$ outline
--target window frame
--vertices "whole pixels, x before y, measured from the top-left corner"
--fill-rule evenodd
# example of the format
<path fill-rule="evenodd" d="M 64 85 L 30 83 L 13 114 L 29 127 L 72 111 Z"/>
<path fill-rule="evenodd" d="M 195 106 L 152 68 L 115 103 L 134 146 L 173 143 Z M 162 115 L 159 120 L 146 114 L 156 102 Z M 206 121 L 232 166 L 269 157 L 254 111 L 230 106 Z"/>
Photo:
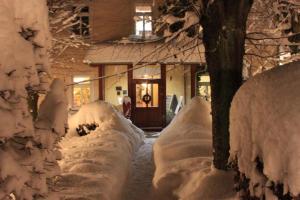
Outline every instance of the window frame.
<path fill-rule="evenodd" d="M 80 9 L 78 12 L 76 17 L 75 18 L 75 22 L 79 21 L 77 22 L 79 23 L 75 23 L 72 27 L 72 33 L 73 33 L 78 36 L 80 36 L 86 38 L 90 37 L 90 10 L 89 6 L 85 6 L 81 8 L 78 9 Z M 83 18 L 87 18 L 88 22 L 87 25 L 84 21 Z M 73 11 L 76 12 L 77 7 L 73 7 Z"/>
<path fill-rule="evenodd" d="M 148 4 L 147 5 L 143 4 L 137 4 L 136 3 L 134 12 L 135 12 L 134 16 L 135 18 L 138 17 L 143 19 L 141 20 L 135 20 L 135 35 L 137 36 L 141 36 L 143 38 L 150 37 L 145 35 L 147 34 L 145 33 L 149 32 L 151 37 L 152 34 L 153 36 L 153 21 L 152 23 L 153 17 L 153 9 L 152 5 Z M 137 34 L 137 25 L 138 21 L 142 21 L 143 25 L 142 34 Z M 137 11 L 138 6 L 139 7 L 149 7 L 151 11 L 149 12 L 147 12 Z M 148 32 L 145 28 L 147 23 L 147 18 L 150 18 L 151 30 L 149 31 Z"/>
<path fill-rule="evenodd" d="M 92 81 L 88 81 L 85 83 L 80 84 L 76 84 L 74 83 L 78 83 L 73 79 L 78 78 L 83 78 L 82 82 L 83 81 L 92 79 L 91 78 L 91 76 L 87 75 L 76 75 L 72 76 L 72 81 L 74 84 L 72 88 L 72 108 L 77 109 L 78 109 L 83 105 L 84 105 L 82 97 L 82 89 L 84 88 L 83 85 L 88 85 L 89 91 L 89 95 L 88 102 L 86 103 L 90 103 L 92 100 L 92 89 L 93 89 L 92 85 Z M 75 105 L 74 100 L 75 94 L 74 96 L 75 87 L 78 88 L 80 88 L 81 92 L 80 91 L 81 95 L 80 100 L 80 105 Z M 78 82 L 80 82 L 79 80 Z"/>

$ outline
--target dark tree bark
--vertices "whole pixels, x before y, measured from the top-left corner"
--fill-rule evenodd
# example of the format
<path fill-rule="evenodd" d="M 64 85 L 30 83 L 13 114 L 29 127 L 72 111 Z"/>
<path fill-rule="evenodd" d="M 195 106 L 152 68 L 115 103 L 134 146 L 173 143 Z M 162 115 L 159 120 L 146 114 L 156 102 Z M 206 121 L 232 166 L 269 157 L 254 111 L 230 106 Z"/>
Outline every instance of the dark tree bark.
<path fill-rule="evenodd" d="M 212 96 L 213 144 L 214 165 L 217 169 L 226 170 L 229 154 L 229 114 L 231 102 L 234 95 L 242 83 L 242 74 L 245 38 L 246 34 L 246 25 L 248 14 L 254 0 L 215 0 L 212 4 L 208 6 L 206 12 L 202 18 L 201 23 L 203 27 L 203 40 L 206 51 L 206 61 L 208 66 L 208 70 L 211 78 Z"/>
<path fill-rule="evenodd" d="M 35 121 L 38 115 L 38 102 L 39 96 L 38 92 L 30 90 L 26 91 L 28 92 L 28 96 L 27 101 L 30 114 L 31 113 L 33 121 Z"/>

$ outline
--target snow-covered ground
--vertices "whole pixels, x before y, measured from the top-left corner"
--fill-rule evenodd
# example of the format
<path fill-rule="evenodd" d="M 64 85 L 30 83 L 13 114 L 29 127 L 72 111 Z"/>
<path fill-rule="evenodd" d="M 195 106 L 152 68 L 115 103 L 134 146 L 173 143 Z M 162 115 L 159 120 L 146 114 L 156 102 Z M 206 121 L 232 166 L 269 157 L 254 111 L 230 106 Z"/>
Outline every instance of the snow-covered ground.
<path fill-rule="evenodd" d="M 130 121 L 125 118 L 108 103 L 100 102 L 97 102 L 82 106 L 79 112 L 70 118 L 70 129 L 68 134 L 64 140 L 60 143 L 62 150 L 63 158 L 60 163 L 62 170 L 62 174 L 55 182 L 55 188 L 61 199 L 110 200 L 120 200 L 124 194 L 124 188 L 131 170 L 131 163 L 134 153 L 142 143 L 143 139 L 143 132 L 134 126 Z M 81 137 L 77 136 L 75 129 L 78 124 L 91 123 L 99 123 L 99 127 L 96 130 L 85 136 Z"/>
<path fill-rule="evenodd" d="M 208 102 L 196 97 L 187 105 L 182 109 L 167 128 L 163 130 L 160 136 L 154 145 L 154 158 L 156 170 L 153 182 L 156 195 L 160 196 L 154 200 L 167 200 L 171 199 L 190 200 L 197 200 L 201 199 L 210 200 L 217 200 L 233 198 L 235 195 L 233 184 L 233 173 L 229 172 L 218 171 L 212 167 L 212 146 L 211 123 L 210 106 Z"/>
<path fill-rule="evenodd" d="M 232 160 L 237 157 L 239 170 L 251 179 L 250 184 L 251 194 L 260 197 L 268 187 L 272 185 L 271 181 L 284 184 L 284 191 L 289 192 L 293 195 L 300 195 L 300 151 L 299 147 L 300 141 L 300 61 L 282 66 L 278 67 L 254 77 L 246 82 L 239 90 L 234 98 L 231 109 L 230 130 L 231 136 L 230 140 Z M 263 164 L 263 174 L 260 172 L 262 169 L 258 169 L 256 159 L 258 158 Z"/>
<path fill-rule="evenodd" d="M 146 138 L 144 143 L 137 152 L 132 164 L 132 173 L 130 177 L 129 176 L 128 184 L 126 187 L 125 196 L 120 200 L 155 200 L 151 198 L 152 192 L 152 180 L 154 172 L 154 166 L 152 154 L 152 148 L 154 141 L 155 143 L 156 138 Z"/>

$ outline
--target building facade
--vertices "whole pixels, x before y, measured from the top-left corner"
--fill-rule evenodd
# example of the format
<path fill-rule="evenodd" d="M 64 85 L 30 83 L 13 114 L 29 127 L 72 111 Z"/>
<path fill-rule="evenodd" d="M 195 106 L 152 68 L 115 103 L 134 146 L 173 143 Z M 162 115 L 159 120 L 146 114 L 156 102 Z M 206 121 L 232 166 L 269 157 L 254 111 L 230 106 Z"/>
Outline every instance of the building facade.
<path fill-rule="evenodd" d="M 210 92 L 209 79 L 206 73 L 205 66 L 204 51 L 202 45 L 195 45 L 196 41 L 189 39 L 184 40 L 184 45 L 179 49 L 172 42 L 168 43 L 154 34 L 154 23 L 158 16 L 158 7 L 153 1 L 145 0 L 112 0 L 108 1 L 98 0 L 87 1 L 86 6 L 82 13 L 82 24 L 76 27 L 76 33 L 84 35 L 92 45 L 87 47 L 75 48 L 68 48 L 61 56 L 61 60 L 53 64 L 54 76 L 63 78 L 68 86 L 68 94 L 70 109 L 77 109 L 83 104 L 100 99 L 117 106 L 121 106 L 123 98 L 129 96 L 131 100 L 131 119 L 138 127 L 153 129 L 159 129 L 165 126 L 182 105 L 188 102 L 194 95 L 199 95 L 209 100 Z"/>

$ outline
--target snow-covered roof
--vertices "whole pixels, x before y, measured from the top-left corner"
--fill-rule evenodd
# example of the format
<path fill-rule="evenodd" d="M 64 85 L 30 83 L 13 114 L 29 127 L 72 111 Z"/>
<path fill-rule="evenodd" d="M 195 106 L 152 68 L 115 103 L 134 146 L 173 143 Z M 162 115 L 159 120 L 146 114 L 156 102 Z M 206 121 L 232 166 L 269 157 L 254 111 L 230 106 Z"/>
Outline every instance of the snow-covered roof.
<path fill-rule="evenodd" d="M 84 62 L 91 65 L 100 64 L 129 64 L 154 63 L 177 64 L 196 64 L 205 63 L 204 53 L 204 49 L 203 44 L 195 47 L 195 44 L 187 45 L 180 48 L 164 43 L 116 43 L 102 43 L 93 46 L 89 49 L 84 60 Z"/>

